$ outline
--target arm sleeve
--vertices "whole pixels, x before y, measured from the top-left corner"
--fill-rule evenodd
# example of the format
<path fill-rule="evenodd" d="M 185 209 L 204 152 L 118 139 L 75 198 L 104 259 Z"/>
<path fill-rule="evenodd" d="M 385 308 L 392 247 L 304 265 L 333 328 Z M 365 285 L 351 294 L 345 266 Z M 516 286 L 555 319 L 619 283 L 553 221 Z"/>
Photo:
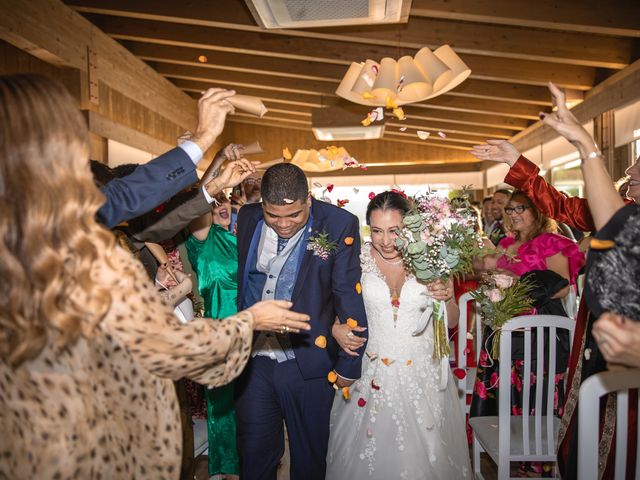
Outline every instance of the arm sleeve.
<path fill-rule="evenodd" d="M 595 231 L 595 226 L 586 199 L 566 196 L 547 183 L 539 174 L 539 168 L 533 163 L 521 155 L 511 168 L 504 180 L 507 183 L 523 191 L 531 200 L 537 208 L 547 216 L 584 232 Z"/>
<path fill-rule="evenodd" d="M 117 265 L 118 277 L 112 289 L 112 307 L 99 327 L 122 344 L 141 365 L 154 374 L 175 380 L 185 376 L 210 387 L 225 385 L 239 375 L 247 362 L 251 350 L 253 317 L 249 312 L 241 312 L 219 321 L 213 321 L 207 318 L 197 318 L 186 324 L 180 324 L 171 309 L 154 289 L 138 263 L 119 249 L 113 259 Z"/>
<path fill-rule="evenodd" d="M 106 203 L 98 210 L 98 220 L 111 229 L 119 223 L 142 215 L 198 180 L 195 170 L 195 163 L 186 151 L 180 147 L 176 147 L 168 152 L 143 165 L 139 166 L 133 173 L 123 178 L 113 180 L 103 187 L 102 191 L 106 198 Z"/>
<path fill-rule="evenodd" d="M 360 242 L 358 222 L 354 217 L 339 237 L 339 243 L 332 274 L 332 285 L 335 301 L 335 309 L 341 323 L 345 323 L 350 318 L 355 319 L 360 327 L 367 327 L 367 319 L 361 292 Z M 342 377 L 346 379 L 360 379 L 362 359 L 366 348 L 366 343 L 357 350 L 359 357 L 347 355 L 341 348 L 338 354 L 338 359 L 334 367 L 335 371 Z M 354 241 L 348 246 L 343 240 L 350 236 Z M 367 337 L 367 331 L 360 333 L 360 336 Z"/>

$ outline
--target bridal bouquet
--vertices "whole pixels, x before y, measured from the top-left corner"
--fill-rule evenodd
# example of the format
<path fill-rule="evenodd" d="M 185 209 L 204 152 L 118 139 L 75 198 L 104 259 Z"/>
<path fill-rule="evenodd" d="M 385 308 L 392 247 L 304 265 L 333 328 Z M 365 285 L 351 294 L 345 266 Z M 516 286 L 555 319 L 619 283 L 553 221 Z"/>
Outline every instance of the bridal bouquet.
<path fill-rule="evenodd" d="M 478 302 L 485 324 L 489 325 L 494 331 L 494 339 L 491 354 L 492 358 L 499 358 L 501 327 L 512 318 L 528 311 L 532 308 L 532 299 L 528 296 L 533 287 L 531 283 L 525 280 L 520 280 L 508 275 L 493 272 L 484 276 L 481 285 L 475 292 L 471 292 L 472 297 Z"/>
<path fill-rule="evenodd" d="M 426 195 L 417 196 L 413 198 L 414 207 L 404 216 L 402 229 L 399 233 L 396 244 L 407 265 L 411 266 L 418 280 L 429 283 L 438 280 L 448 281 L 451 277 L 472 271 L 472 260 L 474 256 L 482 255 L 482 240 L 474 227 L 474 218 L 469 212 L 468 197 L 454 205 L 447 199 L 439 197 L 429 191 Z M 434 331 L 434 358 L 443 359 L 450 355 L 446 321 L 446 307 L 441 300 L 434 305 L 433 319 Z"/>

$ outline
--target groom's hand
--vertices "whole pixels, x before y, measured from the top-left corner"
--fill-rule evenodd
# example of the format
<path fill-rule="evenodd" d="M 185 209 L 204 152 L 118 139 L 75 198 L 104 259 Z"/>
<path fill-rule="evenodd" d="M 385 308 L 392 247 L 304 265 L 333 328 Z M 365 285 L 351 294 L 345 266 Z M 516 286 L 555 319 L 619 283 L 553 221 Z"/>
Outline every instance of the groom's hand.
<path fill-rule="evenodd" d="M 347 387 L 351 386 L 354 382 L 354 380 L 349 380 L 342 377 L 338 374 L 338 377 L 335 383 L 339 388 Z"/>

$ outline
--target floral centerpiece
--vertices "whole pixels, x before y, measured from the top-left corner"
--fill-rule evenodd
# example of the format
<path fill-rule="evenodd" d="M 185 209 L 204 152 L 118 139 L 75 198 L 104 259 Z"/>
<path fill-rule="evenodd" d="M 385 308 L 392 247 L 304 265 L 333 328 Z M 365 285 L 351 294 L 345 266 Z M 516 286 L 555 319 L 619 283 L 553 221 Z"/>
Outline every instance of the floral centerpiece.
<path fill-rule="evenodd" d="M 471 292 L 472 297 L 478 302 L 484 322 L 494 330 L 494 338 L 491 353 L 492 358 L 498 359 L 500 347 L 500 334 L 502 326 L 512 318 L 529 311 L 532 307 L 532 299 L 528 296 L 534 285 L 526 280 L 519 280 L 509 275 L 492 272 L 484 275 L 480 286 L 475 292 Z"/>
<path fill-rule="evenodd" d="M 480 235 L 476 231 L 474 218 L 470 213 L 468 196 L 458 200 L 454 205 L 446 198 L 441 198 L 429 191 L 426 195 L 413 197 L 413 208 L 403 217 L 403 227 L 396 241 L 397 247 L 403 256 L 405 263 L 412 268 L 418 280 L 427 283 L 439 280 L 446 281 L 455 276 L 471 272 L 473 257 L 481 255 L 483 243 Z M 433 356 L 437 359 L 448 358 L 451 352 L 448 340 L 446 320 L 446 307 L 443 301 L 435 302 L 433 316 L 434 340 Z"/>

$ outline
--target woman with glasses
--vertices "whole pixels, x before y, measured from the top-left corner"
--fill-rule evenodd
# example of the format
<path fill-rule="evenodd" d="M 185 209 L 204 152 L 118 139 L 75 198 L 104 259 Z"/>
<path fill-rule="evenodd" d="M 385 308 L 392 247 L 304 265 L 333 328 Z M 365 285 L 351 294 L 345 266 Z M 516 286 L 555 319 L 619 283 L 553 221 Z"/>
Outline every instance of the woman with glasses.
<path fill-rule="evenodd" d="M 506 253 L 485 258 L 484 267 L 490 270 L 500 270 L 531 282 L 534 286 L 530 295 L 534 302 L 535 313 L 567 316 L 562 301 L 573 287 L 579 272 L 585 261 L 584 255 L 579 249 L 576 243 L 556 233 L 557 224 L 540 212 L 522 191 L 515 190 L 504 209 L 507 234 L 497 245 Z M 491 350 L 492 333 L 489 329 L 482 338 L 487 339 L 481 352 L 470 415 L 475 416 L 498 415 L 498 362 L 488 357 Z M 532 378 L 523 379 L 524 350 L 523 334 L 512 337 L 512 415 L 522 415 L 522 385 L 526 380 L 533 386 L 543 380 Z M 557 335 L 555 383 L 557 391 L 554 403 L 554 413 L 561 416 L 562 396 L 562 380 L 567 367 L 569 352 L 569 336 L 565 330 Z M 521 473 L 526 474 L 529 469 L 541 471 L 545 466 L 523 464 Z M 532 345 L 532 361 L 536 358 L 536 348 Z M 545 337 L 545 351 L 548 352 L 548 339 Z M 533 387 L 531 391 L 532 401 L 536 391 Z"/>

